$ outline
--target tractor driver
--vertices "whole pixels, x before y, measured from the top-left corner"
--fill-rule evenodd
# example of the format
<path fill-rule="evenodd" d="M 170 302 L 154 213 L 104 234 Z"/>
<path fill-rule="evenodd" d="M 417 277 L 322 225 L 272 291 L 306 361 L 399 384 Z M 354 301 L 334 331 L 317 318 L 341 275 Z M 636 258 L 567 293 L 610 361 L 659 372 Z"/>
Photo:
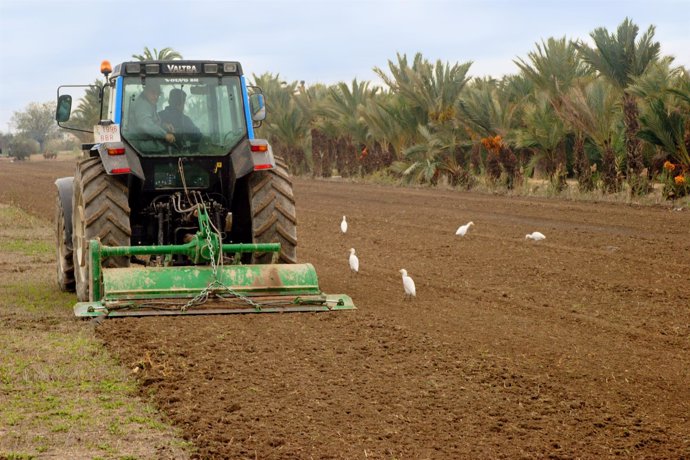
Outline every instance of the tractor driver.
<path fill-rule="evenodd" d="M 165 129 L 157 112 L 157 102 L 161 93 L 160 84 L 156 82 L 150 82 L 145 84 L 143 92 L 138 96 L 133 105 L 133 111 L 128 124 L 131 128 L 134 135 L 134 139 L 141 150 L 147 152 L 163 152 L 165 147 L 162 141 L 172 144 L 175 143 L 175 136 L 171 129 Z"/>
<path fill-rule="evenodd" d="M 199 129 L 188 116 L 184 114 L 184 110 L 186 99 L 186 93 L 180 89 L 175 88 L 170 91 L 168 101 L 168 106 L 158 114 L 163 124 L 171 126 L 177 138 L 178 143 L 183 144 L 180 146 L 189 146 L 189 144 L 198 144 L 201 139 L 202 135 Z"/>

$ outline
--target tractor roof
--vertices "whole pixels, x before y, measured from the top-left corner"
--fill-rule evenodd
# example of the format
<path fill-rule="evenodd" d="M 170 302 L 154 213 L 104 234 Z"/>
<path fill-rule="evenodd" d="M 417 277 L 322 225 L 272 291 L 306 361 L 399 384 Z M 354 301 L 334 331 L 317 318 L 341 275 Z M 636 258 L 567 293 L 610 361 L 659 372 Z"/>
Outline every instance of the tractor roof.
<path fill-rule="evenodd" d="M 203 61 L 181 60 L 171 60 L 169 61 L 134 61 L 124 62 L 115 66 L 112 73 L 111 78 L 123 75 L 140 76 L 162 75 L 209 76 L 236 75 L 243 75 L 240 62 L 233 61 Z"/>

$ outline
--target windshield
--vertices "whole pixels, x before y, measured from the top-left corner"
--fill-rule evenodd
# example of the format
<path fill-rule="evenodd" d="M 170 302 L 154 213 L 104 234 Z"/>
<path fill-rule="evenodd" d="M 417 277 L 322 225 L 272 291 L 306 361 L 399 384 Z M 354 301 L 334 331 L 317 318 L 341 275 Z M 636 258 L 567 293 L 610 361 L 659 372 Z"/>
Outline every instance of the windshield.
<path fill-rule="evenodd" d="M 247 127 L 245 122 L 240 77 L 226 76 L 221 79 L 217 77 L 187 77 L 147 76 L 145 86 L 140 77 L 124 77 L 121 134 L 142 156 L 163 155 L 183 156 L 196 155 L 226 155 L 246 134 Z"/>

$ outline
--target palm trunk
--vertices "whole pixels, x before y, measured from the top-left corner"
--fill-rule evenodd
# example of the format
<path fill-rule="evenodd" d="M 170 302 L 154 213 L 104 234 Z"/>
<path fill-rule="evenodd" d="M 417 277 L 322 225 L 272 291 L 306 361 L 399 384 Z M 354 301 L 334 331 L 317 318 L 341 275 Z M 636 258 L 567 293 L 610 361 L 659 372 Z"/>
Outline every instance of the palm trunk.
<path fill-rule="evenodd" d="M 594 185 L 590 163 L 585 151 L 584 150 L 584 141 L 585 143 L 584 135 L 580 132 L 575 132 L 574 148 L 573 146 L 575 161 L 574 170 L 578 183 L 579 191 L 588 192 L 594 190 Z"/>
<path fill-rule="evenodd" d="M 503 167 L 506 173 L 506 184 L 508 189 L 513 189 L 518 181 L 518 162 L 517 158 L 510 147 L 504 146 L 500 149 L 499 156 L 500 160 Z"/>
<path fill-rule="evenodd" d="M 350 177 L 349 158 L 350 152 L 349 148 L 351 147 L 350 143 L 342 137 L 337 137 L 335 144 L 335 151 L 334 149 L 336 167 L 341 177 Z"/>
<path fill-rule="evenodd" d="M 554 175 L 552 181 L 556 192 L 560 193 L 567 188 L 567 156 L 564 142 L 560 142 L 556 148 L 555 167 Z"/>
<path fill-rule="evenodd" d="M 606 141 L 604 145 L 604 150 L 602 156 L 602 177 L 604 192 L 609 193 L 614 193 L 620 191 L 620 185 L 615 162 L 615 153 L 609 141 Z"/>
<path fill-rule="evenodd" d="M 474 175 L 479 175 L 481 172 L 482 161 L 480 149 L 480 144 L 473 144 L 471 148 L 470 157 L 470 163 L 469 168 Z"/>
<path fill-rule="evenodd" d="M 387 147 L 383 155 L 383 164 L 385 168 L 387 168 L 392 164 L 396 157 L 396 154 L 394 148 L 392 144 L 388 143 Z"/>
<path fill-rule="evenodd" d="M 311 129 L 312 147 L 312 162 L 313 164 L 312 177 L 323 176 L 324 157 L 327 149 L 325 137 L 318 129 Z"/>
<path fill-rule="evenodd" d="M 487 154 L 486 161 L 486 171 L 487 177 L 491 183 L 494 183 L 500 179 L 501 172 L 501 166 L 499 158 L 497 154 L 490 149 Z"/>
<path fill-rule="evenodd" d="M 625 92 L 623 98 L 623 105 L 625 128 L 625 139 L 627 158 L 627 169 L 626 173 L 628 182 L 631 188 L 632 193 L 636 195 L 642 194 L 647 192 L 648 181 L 641 175 L 644 165 L 640 141 L 637 137 L 639 129 L 639 111 L 635 97 L 632 94 Z"/>
<path fill-rule="evenodd" d="M 374 170 L 378 168 L 377 161 L 378 155 L 378 151 L 380 151 L 380 147 L 377 143 L 372 146 L 371 150 L 365 145 L 360 144 L 359 148 L 359 152 L 357 158 L 360 168 L 360 175 L 367 175 L 371 174 Z"/>
<path fill-rule="evenodd" d="M 301 174 L 308 173 L 309 171 L 309 166 L 304 149 L 300 147 L 293 148 L 293 154 L 295 158 L 295 161 L 298 166 L 296 171 Z"/>
<path fill-rule="evenodd" d="M 335 148 L 336 150 L 334 139 L 328 137 L 324 135 L 325 143 L 325 148 L 322 165 L 322 177 L 331 177 L 332 175 L 335 152 Z"/>

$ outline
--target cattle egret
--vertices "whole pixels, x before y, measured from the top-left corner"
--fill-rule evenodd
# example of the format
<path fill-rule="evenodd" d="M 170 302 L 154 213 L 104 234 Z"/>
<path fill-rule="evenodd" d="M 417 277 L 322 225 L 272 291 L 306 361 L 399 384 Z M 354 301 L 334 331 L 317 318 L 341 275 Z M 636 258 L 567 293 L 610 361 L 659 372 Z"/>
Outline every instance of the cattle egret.
<path fill-rule="evenodd" d="M 400 269 L 399 271 L 402 275 L 402 280 L 405 293 L 405 297 L 408 298 L 415 297 L 416 293 L 415 284 L 412 278 L 408 276 L 406 269 Z"/>
<path fill-rule="evenodd" d="M 526 235 L 525 238 L 526 239 L 531 239 L 535 241 L 538 241 L 543 240 L 546 238 L 545 235 L 537 231 L 534 232 Z"/>
<path fill-rule="evenodd" d="M 348 224 L 346 220 L 346 216 L 343 216 L 343 219 L 340 225 L 341 232 L 343 233 L 343 234 L 347 232 L 348 226 Z"/>
<path fill-rule="evenodd" d="M 357 273 L 358 273 L 359 267 L 359 260 L 357 256 L 355 254 L 355 250 L 356 249 L 352 248 L 348 251 L 350 251 L 349 261 L 349 265 L 352 272 Z"/>
<path fill-rule="evenodd" d="M 470 222 L 464 225 L 460 226 L 457 230 L 455 234 L 461 236 L 465 236 L 467 233 L 470 227 L 471 226 L 475 224 L 471 221 Z"/>

